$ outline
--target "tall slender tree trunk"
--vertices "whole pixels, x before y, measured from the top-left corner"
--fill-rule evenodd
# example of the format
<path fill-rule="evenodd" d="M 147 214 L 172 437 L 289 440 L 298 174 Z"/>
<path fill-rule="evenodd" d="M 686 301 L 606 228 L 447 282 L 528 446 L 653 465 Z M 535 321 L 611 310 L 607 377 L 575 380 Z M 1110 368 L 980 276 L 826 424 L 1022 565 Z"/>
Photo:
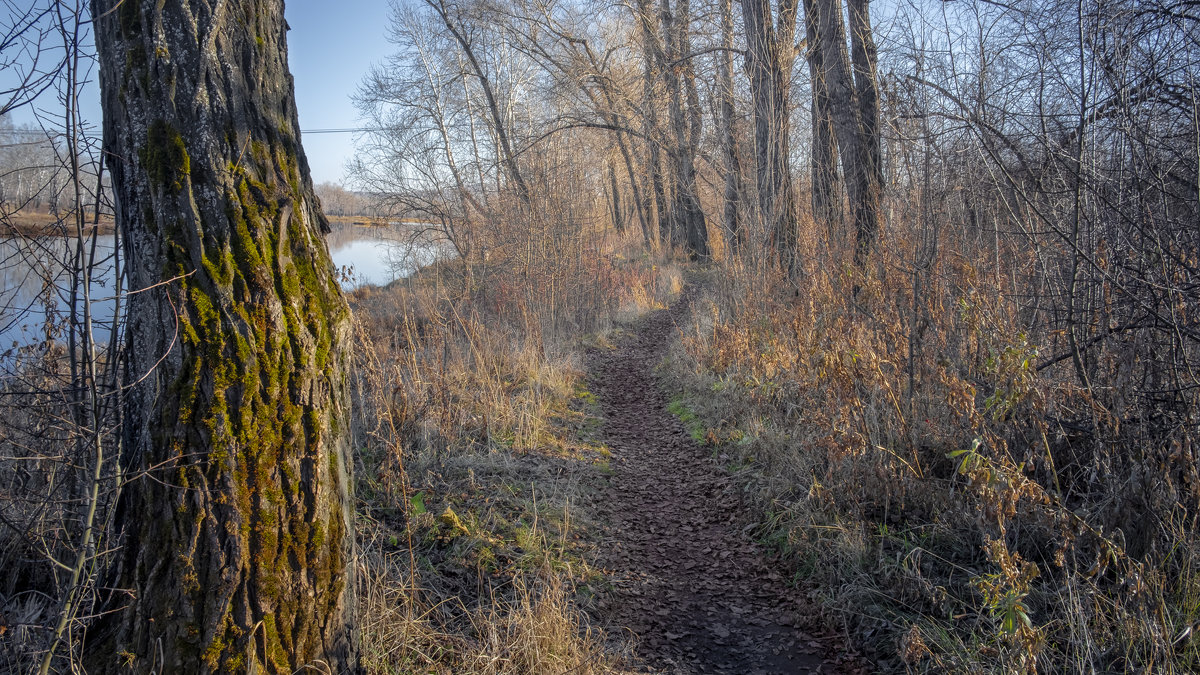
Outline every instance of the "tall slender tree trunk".
<path fill-rule="evenodd" d="M 780 0 L 777 19 L 773 19 L 769 0 L 741 0 L 747 39 L 748 68 L 754 105 L 756 173 L 759 200 L 758 207 L 764 227 L 773 240 L 781 266 L 791 275 L 798 270 L 796 246 L 797 230 L 794 189 L 791 181 L 788 94 L 791 70 L 795 55 L 794 42 L 797 13 L 797 0 Z"/>
<path fill-rule="evenodd" d="M 426 4 L 437 14 L 459 47 L 470 68 L 470 72 L 478 80 L 490 118 L 500 160 L 509 179 L 515 188 L 521 204 L 527 209 L 532 207 L 532 196 L 519 165 L 509 135 L 508 122 L 502 113 L 491 79 L 476 54 L 475 45 L 467 31 L 467 27 L 453 15 L 457 9 L 447 4 L 446 0 L 425 0 Z"/>
<path fill-rule="evenodd" d="M 611 213 L 614 226 L 619 234 L 624 234 L 626 229 L 624 217 L 624 211 L 621 202 L 621 195 L 616 175 L 616 170 L 611 155 L 606 161 L 608 177 L 610 184 L 611 206 Z"/>
<path fill-rule="evenodd" d="M 804 0 L 806 36 L 807 40 L 806 56 L 809 68 L 812 94 L 811 111 L 812 129 L 811 174 L 812 186 L 811 195 L 814 220 L 825 228 L 827 235 L 832 240 L 841 229 L 843 214 L 843 201 L 842 188 L 838 171 L 838 151 L 833 122 L 833 114 L 819 36 L 820 21 L 816 4 L 817 0 Z"/>
<path fill-rule="evenodd" d="M 869 65 L 870 80 L 865 79 L 856 86 L 846 45 L 846 30 L 841 0 L 813 0 L 818 16 L 818 41 L 833 120 L 845 183 L 856 234 L 855 261 L 862 266 L 874 242 L 878 229 L 881 183 L 878 158 L 878 130 L 875 124 L 873 138 L 864 124 L 859 92 L 859 86 L 874 95 L 874 64 Z M 869 35 L 869 18 L 866 14 L 866 1 L 861 0 L 855 26 L 860 36 L 855 41 L 861 41 L 864 22 L 867 41 L 871 43 L 870 50 L 863 44 L 859 44 L 864 60 L 869 52 L 873 55 L 874 47 Z M 872 143 L 876 149 L 873 156 Z"/>
<path fill-rule="evenodd" d="M 661 45 L 658 40 L 654 22 L 651 0 L 637 0 L 638 21 L 641 28 L 644 66 L 643 73 L 643 135 L 647 149 L 647 161 L 655 212 L 657 238 L 661 245 L 669 246 L 671 226 L 667 208 L 667 198 L 661 158 L 660 141 L 661 132 L 658 117 L 658 102 L 655 93 L 655 83 L 657 79 L 658 65 L 663 61 Z"/>
<path fill-rule="evenodd" d="M 737 254 L 741 248 L 743 235 L 739 215 L 739 208 L 742 190 L 740 165 L 737 152 L 734 129 L 733 48 L 734 29 L 732 11 L 732 0 L 720 0 L 722 43 L 724 50 L 717 59 L 720 103 L 720 130 L 725 172 L 724 185 L 723 225 L 731 253 Z"/>
<path fill-rule="evenodd" d="M 680 53 L 684 90 L 686 97 L 689 124 L 686 151 L 686 163 L 683 174 L 687 179 L 687 189 L 683 197 L 686 216 L 685 221 L 686 227 L 685 238 L 688 251 L 692 259 L 705 259 L 711 256 L 708 238 L 707 222 L 698 194 L 696 159 L 703 130 L 703 113 L 700 103 L 696 81 L 694 62 L 691 52 L 690 25 L 691 21 L 690 0 L 678 0 L 679 15 L 678 20 L 678 48 Z"/>
<path fill-rule="evenodd" d="M 847 0 L 851 41 L 851 55 L 859 113 L 862 171 L 865 181 L 861 218 L 856 218 L 856 261 L 861 265 L 874 246 L 878 233 L 883 184 L 877 79 L 877 52 L 870 23 L 869 6 L 870 0 Z"/>
<path fill-rule="evenodd" d="M 637 173 L 634 168 L 633 160 L 626 134 L 622 129 L 623 121 L 619 115 L 612 111 L 616 109 L 614 98 L 606 84 L 601 92 L 608 111 L 600 112 L 606 123 L 617 130 L 614 135 L 615 144 L 622 159 L 630 186 L 631 197 L 639 222 L 643 236 L 644 244 L 649 248 L 653 246 L 653 233 L 647 212 L 648 205 L 643 199 L 642 190 L 637 177 Z M 585 93 L 593 103 L 599 103 L 591 91 L 585 89 Z M 589 48 L 588 55 L 591 60 L 592 65 L 598 69 L 597 61 Z"/>
<path fill-rule="evenodd" d="M 628 142 L 624 139 L 624 133 L 617 133 L 617 146 L 622 158 L 628 179 L 630 184 L 631 198 L 638 216 L 644 244 L 648 249 L 653 248 L 654 234 L 649 218 L 647 204 L 643 197 L 642 188 L 638 180 Z"/>
<path fill-rule="evenodd" d="M 352 544 L 346 375 L 350 317 L 322 236 L 328 227 L 314 193 L 300 139 L 287 56 L 283 3 L 275 0 L 93 0 L 106 147 L 130 282 L 125 474 L 131 477 L 116 509 L 121 547 L 109 584 L 108 611 L 87 632 L 89 672 L 245 673 L 346 672 L 358 669 L 353 616 Z"/>
<path fill-rule="evenodd" d="M 690 21 L 688 0 L 678 0 L 679 15 L 673 12 L 669 0 L 661 0 L 661 23 L 665 45 L 664 61 L 660 64 L 668 92 L 668 107 L 673 140 L 668 153 L 672 166 L 675 184 L 674 195 L 671 211 L 673 245 L 682 245 L 693 259 L 709 257 L 706 223 L 697 194 L 695 160 L 700 128 L 698 96 L 695 91 L 694 73 L 689 66 L 688 52 L 690 48 L 687 26 Z"/>
<path fill-rule="evenodd" d="M 662 74 L 667 96 L 667 106 L 670 141 L 666 146 L 673 188 L 668 213 L 669 230 L 668 245 L 675 249 L 684 245 L 685 213 L 682 207 L 681 192 L 687 188 L 682 163 L 687 144 L 687 127 L 683 106 L 683 97 L 679 76 L 674 61 L 677 57 L 675 20 L 669 0 L 660 0 L 659 15 L 659 25 L 664 49 L 658 53 L 659 61 L 658 68 Z"/>
<path fill-rule="evenodd" d="M 622 159 L 628 181 L 630 185 L 631 199 L 638 217 L 644 243 L 649 249 L 653 244 L 653 235 L 644 204 L 641 189 L 634 166 L 625 132 L 619 130 L 614 133 L 615 145 Z M 606 122 L 615 129 L 620 129 L 623 121 L 616 113 L 601 113 Z M 606 91 L 603 95 L 610 110 L 613 110 L 611 94 Z M 615 168 L 612 176 L 615 186 Z M 589 92 L 589 98 L 593 97 Z"/>

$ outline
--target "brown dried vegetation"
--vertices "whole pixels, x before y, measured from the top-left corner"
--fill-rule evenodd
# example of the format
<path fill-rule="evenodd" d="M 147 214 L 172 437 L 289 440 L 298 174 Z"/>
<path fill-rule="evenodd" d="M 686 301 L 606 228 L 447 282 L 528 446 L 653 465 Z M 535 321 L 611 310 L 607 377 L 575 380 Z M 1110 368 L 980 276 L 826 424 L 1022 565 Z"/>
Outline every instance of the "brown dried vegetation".
<path fill-rule="evenodd" d="M 629 317 L 663 302 L 678 286 L 678 272 L 657 268 L 648 257 L 598 254 L 621 241 L 588 240 L 587 245 L 600 247 L 578 268 L 543 259 L 546 273 L 560 276 L 560 289 L 580 289 L 603 303 L 569 300 L 561 307 L 535 294 L 549 284 L 520 285 L 524 294 L 513 300 L 496 296 L 511 284 L 514 265 L 497 263 L 470 302 L 451 300 L 463 290 L 457 266 L 427 268 L 412 279 L 387 288 L 359 290 L 354 302 L 361 327 L 354 380 L 360 571 L 360 616 L 365 664 L 370 672 L 584 673 L 613 671 L 620 656 L 583 613 L 587 584 L 602 577 L 588 562 L 589 513 L 578 504 L 606 469 L 608 453 L 595 439 L 594 398 L 582 381 L 580 329 L 601 342 L 615 317 Z M 550 329 L 555 319 L 577 327 L 569 332 Z"/>
<path fill-rule="evenodd" d="M 1200 665 L 1200 645 L 1191 637 L 1200 619 L 1200 546 L 1194 527 L 1200 493 L 1190 417 L 1197 404 L 1185 393 L 1177 408 L 1152 401 L 1126 378 L 1152 354 L 1123 345 L 1097 355 L 1092 381 L 1115 384 L 1090 390 L 1081 386 L 1063 360 L 1050 358 L 1064 342 L 1058 329 L 1029 321 L 1025 297 L 994 285 L 1012 269 L 1037 262 L 1029 249 L 1011 250 L 1003 270 L 981 262 L 968 239 L 944 245 L 926 268 L 919 288 L 897 263 L 913 258 L 910 233 L 898 226 L 884 235 L 877 265 L 866 278 L 857 268 L 808 264 L 800 284 L 777 281 L 765 288 L 745 272 L 711 278 L 710 291 L 672 358 L 670 371 L 700 435 L 744 478 L 745 491 L 764 516 L 759 534 L 789 560 L 797 581 L 809 584 L 861 642 L 874 648 L 880 667 L 928 672 L 1122 671 L 1191 672 Z M 809 239 L 809 261 L 848 255 Z M 1116 414 L 1120 401 L 1141 396 L 1141 407 Z"/>

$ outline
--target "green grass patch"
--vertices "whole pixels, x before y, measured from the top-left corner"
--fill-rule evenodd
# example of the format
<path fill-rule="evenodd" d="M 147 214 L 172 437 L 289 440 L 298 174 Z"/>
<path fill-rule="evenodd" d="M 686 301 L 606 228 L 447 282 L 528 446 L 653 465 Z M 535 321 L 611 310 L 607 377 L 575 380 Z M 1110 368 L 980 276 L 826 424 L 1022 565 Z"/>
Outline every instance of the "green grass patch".
<path fill-rule="evenodd" d="M 708 444 L 708 436 L 706 426 L 697 414 L 680 395 L 671 400 L 668 406 L 668 411 L 680 420 L 690 437 L 698 444 L 703 446 Z"/>

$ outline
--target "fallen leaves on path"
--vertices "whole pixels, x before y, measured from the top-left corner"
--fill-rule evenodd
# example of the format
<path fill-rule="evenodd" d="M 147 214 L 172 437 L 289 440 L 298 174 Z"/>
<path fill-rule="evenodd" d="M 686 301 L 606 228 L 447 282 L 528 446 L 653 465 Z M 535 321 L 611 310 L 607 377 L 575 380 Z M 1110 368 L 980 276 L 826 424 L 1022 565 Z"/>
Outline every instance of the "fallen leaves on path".
<path fill-rule="evenodd" d="M 667 400 L 652 375 L 690 301 L 687 294 L 670 309 L 652 313 L 622 337 L 614 350 L 593 350 L 588 357 L 590 378 L 605 420 L 601 432 L 612 453 L 612 471 L 594 506 L 597 521 L 603 523 L 596 563 L 609 573 L 614 588 L 596 604 L 611 632 L 633 632 L 641 672 L 757 674 L 802 673 L 852 673 L 860 671 L 837 638 L 816 632 L 813 610 L 801 591 L 786 584 L 778 572 L 768 567 L 765 552 L 749 537 L 750 526 L 736 498 L 729 496 L 730 477 L 688 436 L 680 422 L 667 411 Z"/>

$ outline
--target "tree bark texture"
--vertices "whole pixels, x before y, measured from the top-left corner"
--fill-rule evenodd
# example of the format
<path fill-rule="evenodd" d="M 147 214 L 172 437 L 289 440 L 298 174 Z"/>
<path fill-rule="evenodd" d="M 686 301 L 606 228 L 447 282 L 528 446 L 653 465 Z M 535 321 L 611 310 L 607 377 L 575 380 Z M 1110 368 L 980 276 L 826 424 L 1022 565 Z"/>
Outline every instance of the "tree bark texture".
<path fill-rule="evenodd" d="M 131 478 L 116 508 L 121 547 L 111 574 L 109 612 L 88 629 L 89 672 L 241 673 L 352 672 L 358 668 L 353 616 L 352 535 L 346 374 L 350 316 L 322 235 L 329 228 L 315 197 L 302 148 L 287 58 L 283 3 L 277 0 L 93 0 L 107 158 L 129 267 L 128 382 L 124 468 Z"/>
<path fill-rule="evenodd" d="M 862 217 L 856 221 L 856 262 L 861 264 L 865 256 L 873 249 L 878 233 L 883 184 L 877 79 L 877 51 L 872 32 L 869 11 L 870 0 L 847 0 L 849 23 L 851 35 L 851 53 L 855 82 L 855 91 L 859 108 L 862 161 L 862 172 L 866 178 L 865 192 Z"/>
<path fill-rule="evenodd" d="M 796 249 L 797 224 L 790 164 L 788 92 L 795 53 L 794 43 L 797 12 L 797 0 L 780 0 L 777 17 L 773 18 L 770 0 L 741 0 L 747 41 L 747 65 L 749 69 L 755 128 L 754 133 L 759 212 L 765 229 L 774 242 L 781 265 L 791 275 L 797 270 Z"/>
<path fill-rule="evenodd" d="M 657 37 L 651 0 L 637 0 L 637 18 L 641 29 L 644 65 L 642 106 L 643 132 L 647 150 L 646 159 L 654 205 L 658 242 L 664 246 L 669 246 L 671 227 L 668 215 L 666 189 L 662 166 L 660 143 L 660 128 L 658 120 L 655 86 L 659 64 L 663 62 L 662 47 Z"/>

